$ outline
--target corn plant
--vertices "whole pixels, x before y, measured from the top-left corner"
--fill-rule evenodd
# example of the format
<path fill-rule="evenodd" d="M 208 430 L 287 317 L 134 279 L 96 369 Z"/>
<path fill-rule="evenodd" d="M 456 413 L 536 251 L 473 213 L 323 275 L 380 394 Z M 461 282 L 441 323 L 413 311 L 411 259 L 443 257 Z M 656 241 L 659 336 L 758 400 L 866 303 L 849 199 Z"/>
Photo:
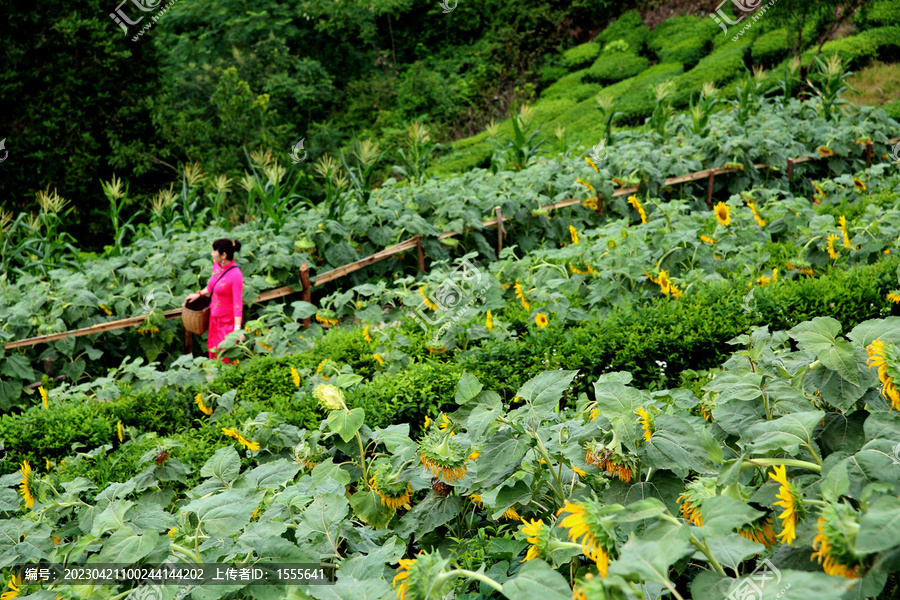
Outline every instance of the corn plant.
<path fill-rule="evenodd" d="M 689 114 L 691 118 L 691 123 L 690 130 L 692 134 L 702 137 L 706 137 L 709 133 L 709 125 L 710 117 L 716 105 L 722 102 L 715 97 L 718 91 L 713 82 L 709 81 L 701 89 L 700 96 L 697 102 L 692 99 L 689 109 Z"/>
<path fill-rule="evenodd" d="M 659 84 L 654 88 L 655 104 L 654 109 L 649 119 L 649 123 L 652 129 L 662 136 L 666 136 L 666 125 L 674 113 L 671 104 L 671 99 L 675 90 L 675 85 L 673 81 L 669 80 Z"/>
<path fill-rule="evenodd" d="M 544 142 L 535 140 L 541 131 L 535 127 L 535 110 L 525 103 L 521 108 L 518 114 L 511 119 L 514 135 L 506 148 L 510 155 L 513 169 L 519 171 L 529 165 L 536 156 L 540 147 Z"/>
<path fill-rule="evenodd" d="M 201 171 L 199 163 L 193 163 L 185 166 L 182 172 L 182 189 L 179 197 L 180 213 L 177 218 L 187 230 L 192 230 L 196 224 L 203 224 L 210 209 L 207 205 L 201 209 L 201 198 L 199 184 L 206 180 L 207 175 Z"/>
<path fill-rule="evenodd" d="M 614 97 L 606 95 L 596 97 L 597 106 L 605 120 L 604 130 L 605 138 L 609 146 L 614 145 L 613 125 L 615 119 L 623 114 L 614 110 L 618 102 L 618 97 Z"/>
<path fill-rule="evenodd" d="M 325 198 L 322 203 L 325 208 L 327 218 L 331 220 L 337 220 L 344 212 L 347 205 L 351 199 L 351 194 L 345 191 L 351 181 L 341 170 L 341 166 L 331 157 L 326 153 L 314 164 L 314 172 L 325 181 Z"/>
<path fill-rule="evenodd" d="M 418 121 L 414 121 L 407 129 L 406 149 L 401 148 L 397 150 L 402 165 L 394 165 L 392 169 L 415 184 L 422 184 L 425 180 L 425 175 L 431 155 L 434 151 L 443 147 L 440 143 L 430 144 L 431 139 L 428 129 Z"/>
<path fill-rule="evenodd" d="M 745 126 L 751 117 L 759 110 L 763 96 L 760 92 L 763 82 L 767 75 L 767 71 L 762 67 L 754 67 L 750 76 L 744 79 L 743 85 L 736 86 L 736 100 L 732 105 L 740 125 Z"/>
<path fill-rule="evenodd" d="M 134 236 L 135 230 L 132 222 L 139 212 L 132 212 L 132 216 L 122 223 L 122 210 L 131 202 L 128 196 L 128 184 L 124 184 L 123 191 L 123 181 L 114 175 L 110 182 L 101 182 L 102 189 L 110 204 L 109 212 L 108 214 L 113 227 L 113 244 L 112 249 L 115 255 L 121 255 L 125 235 L 130 231 Z"/>
<path fill-rule="evenodd" d="M 350 153 L 355 159 L 355 165 L 350 165 L 345 155 L 341 152 L 341 161 L 348 175 L 350 184 L 357 197 L 365 203 L 368 199 L 371 192 L 375 170 L 386 152 L 381 151 L 377 143 L 369 138 L 361 142 L 354 140 L 352 149 Z"/>
<path fill-rule="evenodd" d="M 294 192 L 305 175 L 300 171 L 295 169 L 288 177 L 288 170 L 273 159 L 270 149 L 265 151 L 252 151 L 247 157 L 253 174 L 246 172 L 238 184 L 248 193 L 246 214 L 254 217 L 258 205 L 264 215 L 279 227 L 283 227 L 289 215 L 301 205 L 313 206 L 309 199 Z"/>
<path fill-rule="evenodd" d="M 824 62 L 817 56 L 815 60 L 818 70 L 818 86 L 807 79 L 807 84 L 819 98 L 818 111 L 819 115 L 831 121 L 836 120 L 840 115 L 840 107 L 851 103 L 841 97 L 848 89 L 853 90 L 852 86 L 846 83 L 846 79 L 851 76 L 852 72 L 843 70 L 843 62 L 836 54 Z"/>

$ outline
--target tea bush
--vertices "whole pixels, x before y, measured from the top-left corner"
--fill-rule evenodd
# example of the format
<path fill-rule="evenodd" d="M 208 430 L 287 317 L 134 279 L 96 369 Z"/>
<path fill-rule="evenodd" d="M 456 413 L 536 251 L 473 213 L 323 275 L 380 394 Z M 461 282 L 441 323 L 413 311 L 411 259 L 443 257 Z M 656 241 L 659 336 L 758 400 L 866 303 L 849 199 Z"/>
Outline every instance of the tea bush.
<path fill-rule="evenodd" d="M 707 53 L 713 37 L 720 29 L 716 23 L 708 18 L 703 19 L 691 16 L 681 16 L 668 19 L 655 28 L 647 40 L 647 47 L 658 57 L 659 62 L 666 63 L 680 62 L 684 64 L 686 68 L 693 68 Z"/>
<path fill-rule="evenodd" d="M 822 47 L 820 56 L 826 58 L 836 54 L 843 60 L 846 68 L 857 69 L 873 58 L 889 61 L 900 51 L 900 26 L 887 26 L 867 30 L 852 36 L 827 42 Z M 812 48 L 803 53 L 802 60 L 806 63 L 812 60 L 817 48 Z"/>
<path fill-rule="evenodd" d="M 645 57 L 626 54 L 616 54 L 601 56 L 587 71 L 584 76 L 583 81 L 599 83 L 605 85 L 633 77 L 645 71 L 649 65 L 649 60 Z"/>
<path fill-rule="evenodd" d="M 673 104 L 677 106 L 686 105 L 692 96 L 697 96 L 703 85 L 708 81 L 712 81 L 719 86 L 729 83 L 746 71 L 745 55 L 749 48 L 749 43 L 742 40 L 720 51 L 714 53 L 702 59 L 694 68 L 675 79 L 677 90 L 673 98 Z"/>
<path fill-rule="evenodd" d="M 564 52 L 560 61 L 563 66 L 571 70 L 577 70 L 585 67 L 595 60 L 600 53 L 601 48 L 599 44 L 595 42 L 588 42 L 569 49 Z"/>
<path fill-rule="evenodd" d="M 604 45 L 617 40 L 624 40 L 629 46 L 629 50 L 635 53 L 639 53 L 642 49 L 650 33 L 649 29 L 644 23 L 639 11 L 633 10 L 623 14 L 596 37 L 595 41 Z"/>

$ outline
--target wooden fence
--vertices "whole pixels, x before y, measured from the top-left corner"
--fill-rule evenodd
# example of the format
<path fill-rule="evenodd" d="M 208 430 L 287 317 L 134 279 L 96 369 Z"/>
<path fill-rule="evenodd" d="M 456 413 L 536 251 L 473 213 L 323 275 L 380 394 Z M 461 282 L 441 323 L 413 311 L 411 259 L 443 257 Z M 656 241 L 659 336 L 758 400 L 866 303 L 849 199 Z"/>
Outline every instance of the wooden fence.
<path fill-rule="evenodd" d="M 424 271 L 424 256 L 421 243 L 422 235 L 417 235 L 402 242 L 352 263 L 324 272 L 311 280 L 306 262 L 300 267 L 302 290 L 297 290 L 290 286 L 279 287 L 259 294 L 253 303 L 262 302 L 286 296 L 301 291 L 303 300 L 311 302 L 311 289 L 340 278 L 375 263 L 412 249 L 416 247 L 419 271 Z M 146 315 L 97 324 L 89 327 L 9 342 L 4 346 L 7 350 L 60 340 L 72 335 L 76 337 L 135 326 L 144 322 Z M 713 185 L 716 176 L 740 170 L 739 167 L 724 166 L 666 179 L 663 185 L 668 186 L 706 179 L 707 183 L 707 205 L 711 210 Z M 502 250 L 502 240 L 506 233 L 503 223 L 509 218 L 502 215 L 500 207 L 494 207 L 495 218 L 482 222 L 482 228 L 497 227 L 497 254 Z M 807 156 L 787 159 L 786 177 L 790 180 L 795 164 L 822 159 Z M 581 199 L 568 199 L 540 208 L 547 210 L 555 210 L 583 203 Z M 635 194 L 639 187 L 623 187 L 614 191 L 612 197 Z M 167 320 L 181 318 L 182 308 L 177 308 L 163 312 Z M 873 154 L 873 142 L 869 141 L 866 147 L 866 167 L 870 167 Z M 192 334 L 185 331 L 185 353 L 192 353 Z M 446 232 L 437 236 L 437 240 L 463 235 L 464 232 Z M 597 212 L 602 216 L 604 208 L 602 196 L 597 193 Z M 755 169 L 778 168 L 768 164 L 755 164 Z M 899 137 L 888 141 L 888 145 L 900 142 Z M 305 318 L 303 326 L 308 326 L 311 319 Z"/>

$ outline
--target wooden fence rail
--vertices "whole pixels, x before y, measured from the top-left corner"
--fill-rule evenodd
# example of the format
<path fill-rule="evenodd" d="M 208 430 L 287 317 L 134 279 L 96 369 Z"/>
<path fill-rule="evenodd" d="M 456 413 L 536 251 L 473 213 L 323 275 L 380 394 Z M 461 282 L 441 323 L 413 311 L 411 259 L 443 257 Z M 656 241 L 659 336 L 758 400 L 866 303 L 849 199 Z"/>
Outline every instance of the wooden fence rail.
<path fill-rule="evenodd" d="M 311 300 L 310 289 L 340 278 L 377 262 L 416 248 L 419 271 L 424 270 L 424 258 L 420 234 L 362 259 L 322 273 L 310 281 L 307 269 L 301 268 L 302 289 L 297 290 L 290 286 L 279 287 L 259 294 L 253 304 L 286 296 L 302 290 L 305 302 Z M 93 325 L 89 327 L 9 342 L 4 346 L 7 350 L 60 340 L 72 335 L 76 337 L 139 325 L 146 319 L 146 315 Z M 662 186 L 670 186 L 704 179 L 708 179 L 707 204 L 710 209 L 714 176 L 741 170 L 737 167 L 724 166 L 666 179 Z M 498 227 L 498 256 L 502 246 L 502 237 L 507 233 L 502 223 L 510 219 L 501 215 L 499 207 L 495 207 L 495 218 L 481 222 L 482 228 Z M 546 210 L 555 210 L 581 204 L 583 199 L 567 199 L 540 208 Z M 789 158 L 786 173 L 787 178 L 791 179 L 794 164 L 822 159 L 812 156 Z M 623 187 L 614 191 L 612 197 L 635 194 L 639 187 Z M 167 320 L 181 318 L 182 308 L 177 308 L 163 312 Z M 463 232 L 446 232 L 437 236 L 438 240 L 462 235 L 473 228 L 469 227 Z M 868 142 L 866 150 L 867 168 L 870 164 L 873 153 L 873 142 Z M 769 164 L 755 164 L 754 169 L 777 168 Z M 602 197 L 598 194 L 598 212 L 602 215 Z M 191 334 L 186 333 L 185 347 L 190 348 Z M 888 141 L 888 145 L 900 142 L 899 137 Z M 308 327 L 308 317 L 303 324 Z"/>

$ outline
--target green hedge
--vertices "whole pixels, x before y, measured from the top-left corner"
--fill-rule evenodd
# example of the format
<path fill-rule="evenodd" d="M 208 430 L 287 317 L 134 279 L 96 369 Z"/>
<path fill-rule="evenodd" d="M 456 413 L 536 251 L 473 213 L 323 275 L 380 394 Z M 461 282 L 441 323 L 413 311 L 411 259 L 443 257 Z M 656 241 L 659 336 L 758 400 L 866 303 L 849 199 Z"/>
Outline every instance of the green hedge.
<path fill-rule="evenodd" d="M 745 56 L 749 48 L 749 42 L 735 42 L 733 46 L 721 51 L 710 55 L 700 61 L 694 68 L 675 79 L 677 90 L 673 98 L 673 105 L 678 106 L 684 106 L 688 104 L 692 97 L 696 97 L 706 82 L 711 80 L 719 87 L 732 81 L 746 72 Z"/>
<path fill-rule="evenodd" d="M 868 7 L 864 6 L 860 11 L 859 17 L 856 21 L 857 25 L 863 28 L 882 26 L 900 25 L 900 0 L 877 0 Z"/>
<path fill-rule="evenodd" d="M 867 30 L 857 35 L 827 42 L 823 46 L 819 57 L 826 58 L 836 54 L 844 61 L 845 68 L 856 69 L 866 64 L 873 59 L 880 59 L 890 62 L 896 59 L 897 54 L 900 50 L 900 27 L 896 26 L 882 27 Z M 816 48 L 811 48 L 802 54 L 803 64 L 809 64 L 816 52 Z"/>
<path fill-rule="evenodd" d="M 614 53 L 600 57 L 584 74 L 583 81 L 607 85 L 633 77 L 645 71 L 649 65 L 649 60 L 645 57 L 624 53 Z"/>
<path fill-rule="evenodd" d="M 592 97 L 603 88 L 597 83 L 585 83 L 584 78 L 589 69 L 585 69 L 564 76 L 544 90 L 541 95 L 541 99 L 546 100 L 561 98 L 572 100 L 577 102 Z"/>
<path fill-rule="evenodd" d="M 561 61 L 562 66 L 570 70 L 577 70 L 588 66 L 600 55 L 601 47 L 597 42 L 588 42 L 569 49 L 564 52 Z"/>
<path fill-rule="evenodd" d="M 889 259 L 870 265 L 858 266 L 845 271 L 835 270 L 818 278 L 783 279 L 776 285 L 756 289 L 757 312 L 751 317 L 742 310 L 742 299 L 747 292 L 746 281 L 722 282 L 702 287 L 679 300 L 657 298 L 637 306 L 629 305 L 614 308 L 603 321 L 586 323 L 580 326 L 530 331 L 519 341 L 488 342 L 459 356 L 460 366 L 476 376 L 486 387 L 511 398 L 523 383 L 541 371 L 549 369 L 579 369 L 584 376 L 577 384 L 576 392 L 590 392 L 592 382 L 603 373 L 622 370 L 631 371 L 638 387 L 658 388 L 677 386 L 681 371 L 707 369 L 720 365 L 733 349 L 726 342 L 747 330 L 751 325 L 766 324 L 771 330 L 788 329 L 800 322 L 819 316 L 831 316 L 840 321 L 845 332 L 860 322 L 889 314 L 892 306 L 886 299 L 887 292 L 896 286 L 898 259 Z"/>
<path fill-rule="evenodd" d="M 716 33 L 721 31 L 718 25 L 709 18 L 702 18 L 690 16 L 679 16 L 667 20 L 655 28 L 648 38 L 647 43 L 648 48 L 656 55 L 661 63 L 667 63 L 677 62 L 682 63 L 688 68 L 693 67 L 706 55 L 711 46 L 712 40 Z"/>
<path fill-rule="evenodd" d="M 594 41 L 604 45 L 619 39 L 623 40 L 629 44 L 629 51 L 636 53 L 640 52 L 644 45 L 646 40 L 650 34 L 649 28 L 645 25 L 639 12 L 634 10 L 622 14 L 617 20 L 612 23 L 596 37 Z"/>
<path fill-rule="evenodd" d="M 664 81 L 679 77 L 683 72 L 683 66 L 677 63 L 656 65 L 646 70 L 637 76 L 605 88 L 601 93 L 614 95 L 619 99 L 615 109 L 623 114 L 617 119 L 616 123 L 642 124 L 644 118 L 651 114 L 655 105 L 655 99 L 653 88 Z"/>
<path fill-rule="evenodd" d="M 133 426 L 142 431 L 156 431 L 163 435 L 167 435 L 187 426 L 192 419 L 201 415 L 200 410 L 192 406 L 189 391 L 170 398 L 169 388 L 164 387 L 158 392 L 148 387 L 132 392 L 127 384 L 119 384 L 125 387 L 122 396 L 109 402 L 86 398 L 74 399 L 61 404 L 50 403 L 48 410 L 39 405 L 17 414 L 4 414 L 0 419 L 0 436 L 8 452 L 7 465 L 27 459 L 33 464 L 43 466 L 45 459 L 59 459 L 72 453 L 72 444 L 80 443 L 91 449 L 107 443 L 118 444 L 117 422 L 121 421 L 124 427 Z"/>

